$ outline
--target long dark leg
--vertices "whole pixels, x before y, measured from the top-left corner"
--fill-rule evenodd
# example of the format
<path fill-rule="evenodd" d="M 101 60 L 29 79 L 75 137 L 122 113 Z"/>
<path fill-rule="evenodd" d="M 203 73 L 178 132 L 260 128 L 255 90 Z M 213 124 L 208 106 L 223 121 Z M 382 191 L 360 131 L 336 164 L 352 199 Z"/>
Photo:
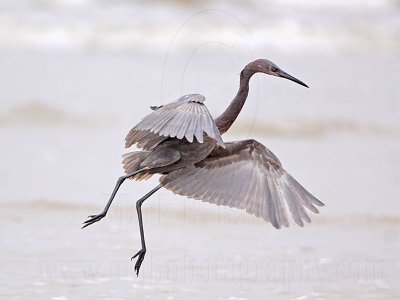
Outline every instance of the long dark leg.
<path fill-rule="evenodd" d="M 139 270 L 144 259 L 146 251 L 146 247 L 145 242 L 143 225 L 141 207 L 142 203 L 148 198 L 161 188 L 161 185 L 159 185 L 153 189 L 144 196 L 137 201 L 136 204 L 136 208 L 138 217 L 140 233 L 142 249 L 137 252 L 131 259 L 132 261 L 135 257 L 139 257 L 138 258 L 136 262 L 134 270 L 135 270 L 138 277 L 139 271 Z"/>
<path fill-rule="evenodd" d="M 136 171 L 120 177 L 117 181 L 113 191 L 104 209 L 100 214 L 96 215 L 91 215 L 87 217 L 90 218 L 83 223 L 84 224 L 82 228 L 84 228 L 94 223 L 99 221 L 106 216 L 107 213 L 112 203 L 117 192 L 121 185 L 126 179 L 131 177 L 144 171 L 148 170 L 148 168 L 143 168 Z"/>

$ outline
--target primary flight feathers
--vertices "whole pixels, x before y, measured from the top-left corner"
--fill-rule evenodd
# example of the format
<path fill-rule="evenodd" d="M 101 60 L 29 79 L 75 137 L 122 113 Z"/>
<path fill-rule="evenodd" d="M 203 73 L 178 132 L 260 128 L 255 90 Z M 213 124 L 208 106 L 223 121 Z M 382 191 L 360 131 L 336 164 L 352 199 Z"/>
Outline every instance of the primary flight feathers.
<path fill-rule="evenodd" d="M 317 214 L 318 210 L 315 206 L 323 206 L 324 204 L 313 196 L 290 175 L 283 168 L 276 156 L 262 144 L 254 140 L 244 140 L 226 143 L 226 149 L 216 148 L 206 159 L 191 166 L 168 173 L 160 178 L 161 184 L 167 189 L 177 194 L 215 204 L 243 209 L 248 213 L 259 217 L 272 224 L 276 228 L 289 227 L 286 205 L 287 205 L 295 222 L 300 226 L 311 221 L 305 209 L 306 208 Z"/>

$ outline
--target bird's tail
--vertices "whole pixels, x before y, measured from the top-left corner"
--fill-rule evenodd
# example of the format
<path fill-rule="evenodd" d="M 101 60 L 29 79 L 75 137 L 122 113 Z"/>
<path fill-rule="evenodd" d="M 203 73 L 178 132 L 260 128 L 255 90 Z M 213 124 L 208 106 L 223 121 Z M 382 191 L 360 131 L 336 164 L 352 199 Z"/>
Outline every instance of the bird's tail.
<path fill-rule="evenodd" d="M 128 174 L 136 171 L 140 169 L 140 165 L 146 158 L 149 155 L 150 151 L 133 151 L 135 152 L 130 152 L 123 155 L 122 156 L 123 159 L 122 162 L 125 173 Z M 132 179 L 141 180 L 150 178 L 153 175 L 147 172 L 142 172 L 144 173 L 140 173 L 130 178 Z"/>

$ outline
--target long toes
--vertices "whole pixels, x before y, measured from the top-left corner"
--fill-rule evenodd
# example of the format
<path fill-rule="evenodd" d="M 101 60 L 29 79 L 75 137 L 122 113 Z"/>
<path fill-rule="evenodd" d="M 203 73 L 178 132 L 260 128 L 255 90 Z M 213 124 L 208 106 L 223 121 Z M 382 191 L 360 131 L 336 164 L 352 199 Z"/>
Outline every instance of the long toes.
<path fill-rule="evenodd" d="M 136 272 L 137 278 L 138 276 L 141 265 L 142 261 L 138 260 L 136 264 L 135 265 L 134 269 Z"/>
<path fill-rule="evenodd" d="M 88 216 L 89 219 L 83 222 L 86 223 L 84 224 L 92 222 L 96 222 L 100 220 L 105 216 L 101 214 L 99 215 L 92 215 Z"/>
<path fill-rule="evenodd" d="M 139 252 L 135 254 L 135 255 L 131 257 L 131 261 L 132 260 L 138 256 L 141 252 L 140 250 Z"/>
<path fill-rule="evenodd" d="M 93 223 L 98 221 L 99 220 L 91 219 L 89 220 L 88 220 L 84 222 L 83 223 L 83 224 L 88 225 L 93 224 Z"/>
<path fill-rule="evenodd" d="M 140 268 L 145 256 L 146 252 L 146 251 L 141 250 L 135 254 L 131 259 L 132 260 L 137 257 L 138 257 L 134 267 L 134 271 L 135 271 L 137 276 L 138 276 Z"/>
<path fill-rule="evenodd" d="M 82 229 L 94 223 L 94 222 L 90 223 L 83 223 L 84 225 L 83 224 Z"/>
<path fill-rule="evenodd" d="M 93 223 L 88 223 L 86 224 L 85 224 L 80 228 L 83 229 L 88 226 L 92 224 Z"/>
<path fill-rule="evenodd" d="M 103 218 L 105 216 L 99 215 L 95 215 L 93 216 L 89 216 L 90 219 L 87 220 L 83 222 L 84 227 L 83 225 L 82 229 L 96 222 L 97 222 Z"/>
<path fill-rule="evenodd" d="M 104 215 L 103 214 L 100 214 L 96 215 L 92 215 L 88 217 L 91 219 L 100 219 L 104 217 Z"/>
<path fill-rule="evenodd" d="M 99 219 L 98 217 L 93 217 L 85 221 L 83 222 L 86 223 L 87 223 L 95 221 Z"/>

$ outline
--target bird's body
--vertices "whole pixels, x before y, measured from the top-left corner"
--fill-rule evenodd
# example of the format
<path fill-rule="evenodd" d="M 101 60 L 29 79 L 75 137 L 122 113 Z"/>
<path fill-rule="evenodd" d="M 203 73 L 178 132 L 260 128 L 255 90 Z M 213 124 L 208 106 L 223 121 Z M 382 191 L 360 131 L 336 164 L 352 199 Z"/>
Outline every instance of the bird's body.
<path fill-rule="evenodd" d="M 134 127 L 125 138 L 127 148 L 135 144 L 140 150 L 123 155 L 123 164 L 126 175 L 120 178 L 105 209 L 101 214 L 92 216 L 84 223 L 84 227 L 100 220 L 105 216 L 119 187 L 125 179 L 146 179 L 155 174 L 161 174 L 160 184 L 137 202 L 137 206 L 142 244 L 142 249 L 132 258 L 139 256 L 134 270 L 138 273 L 146 251 L 141 212 L 141 203 L 162 187 L 177 194 L 215 204 L 243 209 L 248 213 L 259 217 L 272 224 L 276 228 L 289 227 L 286 205 L 289 210 L 295 223 L 300 226 L 311 221 L 305 209 L 318 213 L 317 207 L 324 204 L 314 197 L 289 174 L 284 170 L 280 161 L 269 149 L 259 142 L 252 139 L 232 142 L 224 142 L 221 137 L 231 126 L 239 114 L 248 96 L 250 78 L 253 74 L 260 72 L 289 79 L 305 86 L 302 82 L 281 70 L 274 64 L 267 60 L 256 60 L 245 67 L 241 73 L 239 89 L 236 96 L 226 110 L 215 121 L 204 104 L 204 96 L 197 94 L 186 95 L 166 105 L 151 107 L 153 111 Z"/>
<path fill-rule="evenodd" d="M 212 152 L 216 145 L 216 141 L 206 136 L 203 143 L 195 142 L 191 143 L 184 139 L 170 138 L 163 141 L 151 150 L 136 151 L 123 155 L 123 164 L 126 175 L 132 173 L 140 169 L 149 168 L 148 170 L 130 177 L 132 179 L 147 179 L 154 174 L 167 174 L 173 171 L 193 165 L 203 160 Z"/>

